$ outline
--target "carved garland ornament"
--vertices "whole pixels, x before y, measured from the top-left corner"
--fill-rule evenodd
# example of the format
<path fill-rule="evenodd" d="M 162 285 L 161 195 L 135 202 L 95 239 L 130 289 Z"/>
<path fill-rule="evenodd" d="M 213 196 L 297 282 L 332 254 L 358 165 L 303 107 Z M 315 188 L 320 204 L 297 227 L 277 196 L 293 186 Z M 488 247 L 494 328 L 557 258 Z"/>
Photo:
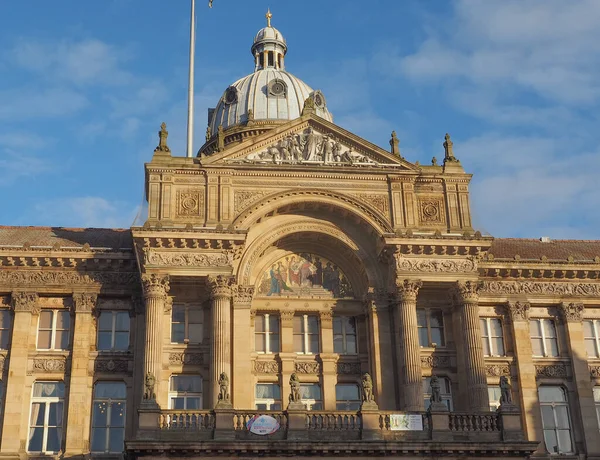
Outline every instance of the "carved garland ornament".
<path fill-rule="evenodd" d="M 510 377 L 510 364 L 494 364 L 492 365 L 486 365 L 486 375 L 489 377 L 498 377 L 503 376 Z"/>
<path fill-rule="evenodd" d="M 536 377 L 540 377 L 561 378 L 567 377 L 567 370 L 565 365 L 561 364 L 552 364 L 550 365 L 536 365 L 535 367 L 536 373 Z"/>
<path fill-rule="evenodd" d="M 258 201 L 267 194 L 265 191 L 249 191 L 244 190 L 240 191 L 234 191 L 234 213 L 237 214 L 241 212 L 250 206 Z"/>
<path fill-rule="evenodd" d="M 187 216 L 202 217 L 204 214 L 204 193 L 200 190 L 191 190 L 187 191 L 179 191 L 177 195 L 177 212 L 178 216 Z"/>
<path fill-rule="evenodd" d="M 129 370 L 129 365 L 127 360 L 118 360 L 109 359 L 105 360 L 96 360 L 94 368 L 95 372 L 102 373 L 127 373 Z"/>
<path fill-rule="evenodd" d="M 174 353 L 169 353 L 169 365 L 199 365 L 203 364 L 203 354 L 199 353 L 193 353 L 178 352 Z"/>
<path fill-rule="evenodd" d="M 255 291 L 255 287 L 251 285 L 236 285 L 233 289 L 234 303 L 239 304 L 251 304 Z"/>
<path fill-rule="evenodd" d="M 339 374 L 361 375 L 361 364 L 356 362 L 352 363 L 344 362 L 338 362 L 337 365 L 337 373 Z"/>
<path fill-rule="evenodd" d="M 280 371 L 280 367 L 278 362 L 274 361 L 260 361 L 256 360 L 258 361 L 254 361 L 254 374 L 278 374 Z"/>
<path fill-rule="evenodd" d="M 419 206 L 420 222 L 428 224 L 435 224 L 444 223 L 443 203 L 442 198 L 431 198 L 427 199 L 419 199 Z"/>
<path fill-rule="evenodd" d="M 477 265 L 475 261 L 471 259 L 457 259 L 459 260 L 445 259 L 417 258 L 406 258 L 397 253 L 396 257 L 396 266 L 398 271 L 424 272 L 431 273 L 454 273 L 473 272 L 477 271 Z"/>
<path fill-rule="evenodd" d="M 65 372 L 66 368 L 66 358 L 60 359 L 33 359 L 33 372 L 56 373 L 61 372 Z"/>
<path fill-rule="evenodd" d="M 421 368 L 445 368 L 450 367 L 450 358 L 446 356 L 424 356 L 420 358 L 421 362 Z"/>
<path fill-rule="evenodd" d="M 46 286 L 51 285 L 67 286 L 76 285 L 98 285 L 109 286 L 107 285 L 130 286 L 139 285 L 139 277 L 138 273 L 128 272 L 88 272 L 84 274 L 80 274 L 76 272 L 54 271 L 14 270 L 2 270 L 0 273 L 0 284 L 17 286 L 36 285 L 42 285 Z"/>
<path fill-rule="evenodd" d="M 179 252 L 165 252 L 144 248 L 144 260 L 146 265 L 155 265 L 171 267 L 209 267 L 230 266 L 233 262 L 233 252 L 205 253 Z"/>
<path fill-rule="evenodd" d="M 592 378 L 600 378 L 600 366 L 590 366 L 590 374 Z"/>
<path fill-rule="evenodd" d="M 302 374 L 319 374 L 321 368 L 320 363 L 316 362 L 295 362 L 295 372 Z"/>
<path fill-rule="evenodd" d="M 600 283 L 580 283 L 558 282 L 522 282 L 514 281 L 510 282 L 490 281 L 483 281 L 482 284 L 481 292 L 487 294 L 502 294 L 506 295 L 517 294 L 564 296 L 592 297 L 596 297 L 600 296 Z"/>

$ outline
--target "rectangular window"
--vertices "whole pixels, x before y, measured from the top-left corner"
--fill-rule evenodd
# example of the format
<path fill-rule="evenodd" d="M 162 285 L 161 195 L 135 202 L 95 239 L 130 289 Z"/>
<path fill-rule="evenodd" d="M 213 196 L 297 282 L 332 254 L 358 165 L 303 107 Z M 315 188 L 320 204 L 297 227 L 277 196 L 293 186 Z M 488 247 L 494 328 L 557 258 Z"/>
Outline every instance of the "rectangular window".
<path fill-rule="evenodd" d="M 126 411 L 126 385 L 122 382 L 97 382 L 94 387 L 94 397 L 92 415 L 91 451 L 103 453 L 122 453 L 124 446 L 124 442 Z"/>
<path fill-rule="evenodd" d="M 64 382 L 34 382 L 30 418 L 30 429 L 28 441 L 28 452 L 50 454 L 58 453 L 61 449 L 63 436 Z"/>
<path fill-rule="evenodd" d="M 360 391 L 358 385 L 354 384 L 336 384 L 336 410 L 356 411 L 360 409 L 361 404 Z"/>
<path fill-rule="evenodd" d="M 538 390 L 541 411 L 544 436 L 547 451 L 551 454 L 567 454 L 574 453 L 571 434 L 569 410 L 566 393 L 563 387 L 557 386 L 540 386 Z"/>
<path fill-rule="evenodd" d="M 597 418 L 599 428 L 600 430 L 600 386 L 595 386 L 593 389 L 593 393 Z"/>
<path fill-rule="evenodd" d="M 322 398 L 321 393 L 321 388 L 319 384 L 300 384 L 300 394 L 302 403 L 304 403 L 307 410 L 323 410 Z"/>
<path fill-rule="evenodd" d="M 8 349 L 9 342 L 11 329 L 11 312 L 5 308 L 0 311 L 0 349 Z"/>
<path fill-rule="evenodd" d="M 554 321 L 550 319 L 532 319 L 530 322 L 530 330 L 533 353 L 533 356 L 544 357 L 555 357 L 559 356 L 557 333 Z"/>
<path fill-rule="evenodd" d="M 171 343 L 201 343 L 203 339 L 203 311 L 197 307 L 193 307 L 188 305 L 173 305 L 172 310 L 171 333 Z"/>
<path fill-rule="evenodd" d="M 276 353 L 280 352 L 279 319 L 278 315 L 269 314 L 261 314 L 255 316 L 255 351 L 258 353 Z"/>
<path fill-rule="evenodd" d="M 258 410 L 282 410 L 281 396 L 281 392 L 279 384 L 269 383 L 257 383 L 255 390 L 255 408 Z"/>
<path fill-rule="evenodd" d="M 173 375 L 170 380 L 169 403 L 169 409 L 190 410 L 202 408 L 202 380 L 201 376 L 193 375 Z"/>
<path fill-rule="evenodd" d="M 584 337 L 586 348 L 588 358 L 589 357 L 597 358 L 600 357 L 600 321 L 596 320 L 589 320 L 583 322 L 584 333 Z"/>
<path fill-rule="evenodd" d="M 296 353 L 311 354 L 319 353 L 319 321 L 317 316 L 311 315 L 299 315 L 294 317 L 293 324 L 293 330 L 294 350 Z"/>
<path fill-rule="evenodd" d="M 333 329 L 334 351 L 335 353 L 344 354 L 357 354 L 357 340 L 356 321 L 354 317 L 340 316 L 334 316 L 333 321 Z"/>
<path fill-rule="evenodd" d="M 441 310 L 429 309 L 417 309 L 417 318 L 419 341 L 421 347 L 445 347 L 445 338 L 444 329 L 443 314 Z"/>
<path fill-rule="evenodd" d="M 485 356 L 504 356 L 505 354 L 503 338 L 503 330 L 501 320 L 498 318 L 481 318 L 480 322 L 482 338 L 482 343 Z"/>
<path fill-rule="evenodd" d="M 66 310 L 55 310 L 43 309 L 40 314 L 39 319 L 38 341 L 37 348 L 47 350 L 66 350 L 69 346 L 70 324 L 70 312 Z"/>
<path fill-rule="evenodd" d="M 450 381 L 447 377 L 438 377 L 441 389 L 441 394 L 442 402 L 445 403 L 449 411 L 453 411 L 453 406 L 451 390 Z M 429 409 L 431 402 L 430 400 L 431 396 L 431 377 L 424 377 L 423 380 L 423 392 L 424 396 L 425 410 Z"/>
<path fill-rule="evenodd" d="M 129 346 L 129 340 L 130 320 L 128 312 L 120 311 L 101 311 L 98 321 L 98 344 L 97 349 L 101 351 L 109 350 L 122 351 L 128 350 Z"/>
<path fill-rule="evenodd" d="M 490 411 L 495 411 L 499 408 L 500 404 L 501 393 L 500 386 L 494 385 L 488 385 L 488 394 L 490 406 Z"/>

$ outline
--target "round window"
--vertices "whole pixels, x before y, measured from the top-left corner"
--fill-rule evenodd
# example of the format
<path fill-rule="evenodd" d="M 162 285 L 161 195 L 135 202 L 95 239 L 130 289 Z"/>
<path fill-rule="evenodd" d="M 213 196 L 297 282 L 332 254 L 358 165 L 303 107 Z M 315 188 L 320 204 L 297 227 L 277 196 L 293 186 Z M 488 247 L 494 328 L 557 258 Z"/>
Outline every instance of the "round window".
<path fill-rule="evenodd" d="M 281 80 L 277 79 L 270 81 L 269 88 L 269 92 L 271 95 L 278 96 L 285 96 L 286 91 L 286 87 L 285 83 Z"/>
<path fill-rule="evenodd" d="M 226 90 L 225 97 L 225 103 L 228 104 L 232 104 L 236 102 L 237 102 L 237 92 L 236 88 L 232 87 L 231 87 Z"/>

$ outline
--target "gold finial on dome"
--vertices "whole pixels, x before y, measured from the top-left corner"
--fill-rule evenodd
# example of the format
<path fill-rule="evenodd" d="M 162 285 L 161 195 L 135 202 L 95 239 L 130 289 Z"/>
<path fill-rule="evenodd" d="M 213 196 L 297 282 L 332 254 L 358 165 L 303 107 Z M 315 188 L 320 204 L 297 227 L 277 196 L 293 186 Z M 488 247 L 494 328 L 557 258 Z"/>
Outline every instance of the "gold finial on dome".
<path fill-rule="evenodd" d="M 271 23 L 272 13 L 271 14 L 270 9 L 269 7 L 266 15 L 267 16 L 265 16 L 267 20 L 267 27 L 271 27 Z"/>

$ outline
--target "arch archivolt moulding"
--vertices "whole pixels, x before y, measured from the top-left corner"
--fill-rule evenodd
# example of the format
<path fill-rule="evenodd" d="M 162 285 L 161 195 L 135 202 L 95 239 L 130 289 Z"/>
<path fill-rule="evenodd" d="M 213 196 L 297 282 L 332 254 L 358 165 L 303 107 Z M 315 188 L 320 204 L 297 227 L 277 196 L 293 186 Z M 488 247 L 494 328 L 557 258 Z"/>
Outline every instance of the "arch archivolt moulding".
<path fill-rule="evenodd" d="M 320 234 L 328 236 L 336 240 L 361 260 L 369 284 L 379 284 L 383 281 L 379 271 L 371 257 L 353 240 L 337 226 L 331 223 L 310 218 L 303 218 L 284 222 L 271 228 L 267 232 L 260 236 L 248 246 L 240 261 L 237 273 L 238 282 L 245 285 L 254 284 L 260 267 L 268 263 L 262 259 L 265 255 L 265 251 L 280 240 L 293 234 L 304 233 Z"/>
<path fill-rule="evenodd" d="M 386 233 L 393 233 L 393 230 L 387 218 L 376 208 L 355 197 L 330 190 L 318 189 L 305 189 L 301 190 L 290 190 L 283 192 L 277 192 L 264 197 L 250 206 L 237 216 L 233 223 L 235 229 L 249 229 L 254 222 L 264 215 L 281 207 L 293 204 L 320 203 L 340 208 L 369 224 L 380 236 Z"/>

